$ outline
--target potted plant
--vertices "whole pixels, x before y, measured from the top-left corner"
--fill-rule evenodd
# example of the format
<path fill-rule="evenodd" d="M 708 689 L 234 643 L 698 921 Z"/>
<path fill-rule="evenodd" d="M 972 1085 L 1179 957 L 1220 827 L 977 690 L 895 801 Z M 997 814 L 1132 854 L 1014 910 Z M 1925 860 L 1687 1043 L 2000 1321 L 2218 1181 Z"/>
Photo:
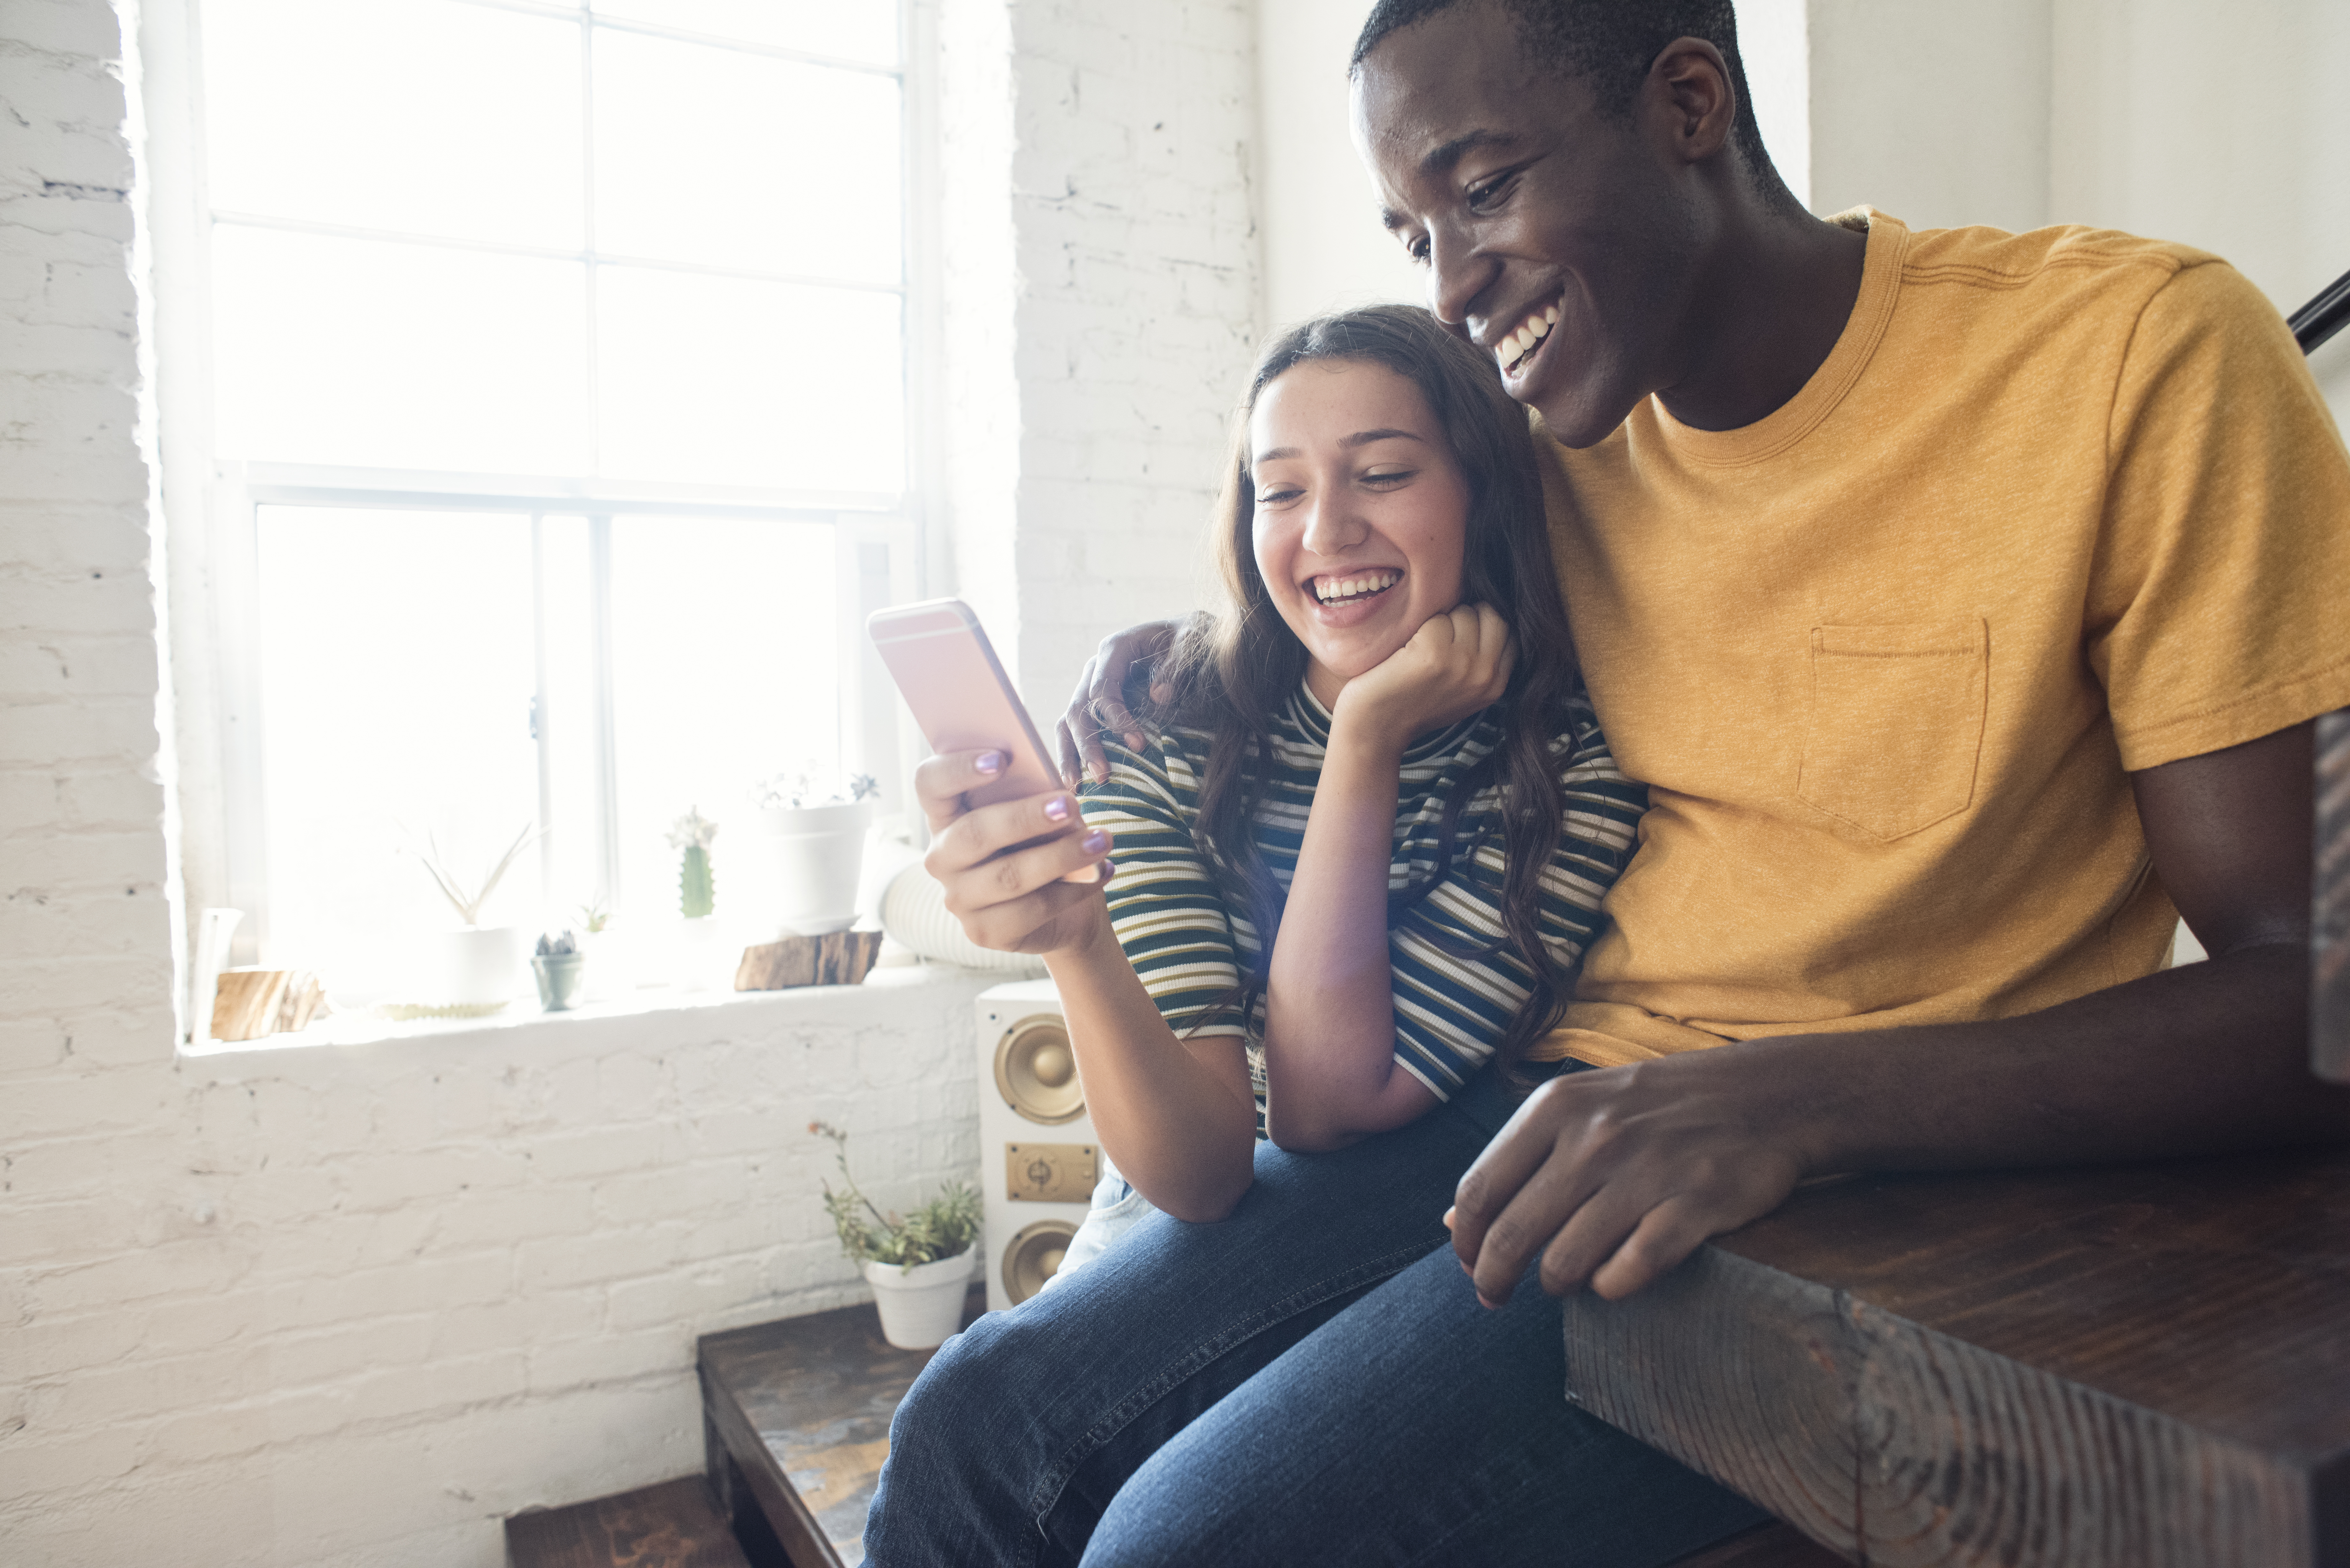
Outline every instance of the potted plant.
<path fill-rule="evenodd" d="M 754 845 L 754 879 L 764 887 L 763 922 L 774 926 L 773 935 L 813 936 L 846 929 L 854 923 L 866 835 L 878 786 L 870 775 L 851 774 L 836 787 L 820 781 L 815 768 L 806 765 L 757 781 L 751 791 L 759 836 Z"/>
<path fill-rule="evenodd" d="M 824 1203 L 834 1222 L 845 1254 L 859 1263 L 874 1292 L 884 1338 L 894 1346 L 910 1349 L 932 1349 L 959 1330 L 981 1223 L 983 1200 L 970 1182 L 947 1182 L 934 1199 L 903 1217 L 882 1211 L 860 1192 L 849 1173 L 846 1155 L 847 1133 L 820 1121 L 810 1124 L 810 1132 L 832 1139 L 844 1189 L 838 1192 L 824 1183 Z"/>
<path fill-rule="evenodd" d="M 701 815 L 697 805 L 673 823 L 667 835 L 670 845 L 680 853 L 680 908 L 682 922 L 673 981 L 681 990 L 702 990 L 711 987 L 718 941 L 715 916 L 715 878 L 709 849 L 719 827 Z"/>
<path fill-rule="evenodd" d="M 579 1001 L 586 961 L 572 932 L 567 930 L 557 934 L 541 934 L 531 961 L 543 1012 L 567 1011 Z"/>
<path fill-rule="evenodd" d="M 528 939 L 519 927 L 483 927 L 478 920 L 484 906 L 521 852 L 538 836 L 538 830 L 527 823 L 479 881 L 462 880 L 431 831 L 410 847 L 460 918 L 462 929 L 443 934 L 441 943 L 437 1002 L 458 1009 L 488 1011 L 502 1006 L 528 988 Z"/>

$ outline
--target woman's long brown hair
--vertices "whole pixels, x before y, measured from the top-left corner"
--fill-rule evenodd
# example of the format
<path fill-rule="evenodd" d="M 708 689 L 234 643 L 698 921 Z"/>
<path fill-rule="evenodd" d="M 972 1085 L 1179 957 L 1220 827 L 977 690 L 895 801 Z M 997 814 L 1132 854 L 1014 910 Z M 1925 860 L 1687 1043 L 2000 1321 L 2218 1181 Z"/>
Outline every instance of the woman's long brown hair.
<path fill-rule="evenodd" d="M 1540 881 L 1557 843 L 1565 805 L 1551 738 L 1565 732 L 1578 679 L 1548 545 L 1540 475 L 1524 410 L 1506 395 L 1493 363 L 1418 307 L 1378 305 L 1324 317 L 1286 330 L 1262 352 L 1239 410 L 1215 517 L 1213 547 L 1231 606 L 1221 615 L 1199 615 L 1183 629 L 1157 681 L 1175 693 L 1156 720 L 1206 731 L 1212 736 L 1201 794 L 1197 837 L 1229 896 L 1243 898 L 1261 940 L 1258 963 L 1232 1002 L 1244 1020 L 1263 989 L 1284 898 L 1260 855 L 1250 826 L 1274 769 L 1272 723 L 1305 676 L 1308 653 L 1281 618 L 1254 560 L 1249 421 L 1262 391 L 1290 369 L 1315 361 L 1379 365 L 1410 381 L 1423 396 L 1470 489 L 1463 565 L 1463 601 L 1491 605 L 1513 632 L 1519 656 L 1501 701 L 1503 739 L 1454 790 L 1439 828 L 1439 859 L 1430 876 L 1389 897 L 1388 925 L 1447 876 L 1461 807 L 1498 778 L 1504 833 L 1503 943 L 1525 962 L 1535 981 L 1495 1054 L 1505 1074 L 1562 1013 L 1571 980 L 1541 942 Z M 1457 956 L 1490 957 L 1492 948 Z"/>

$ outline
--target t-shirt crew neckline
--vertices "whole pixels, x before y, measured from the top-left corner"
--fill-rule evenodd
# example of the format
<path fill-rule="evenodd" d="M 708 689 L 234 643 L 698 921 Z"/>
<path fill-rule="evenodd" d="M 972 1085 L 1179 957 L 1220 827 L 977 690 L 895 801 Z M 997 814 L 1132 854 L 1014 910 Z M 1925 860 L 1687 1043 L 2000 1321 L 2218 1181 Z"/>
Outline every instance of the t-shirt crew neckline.
<path fill-rule="evenodd" d="M 1819 426 L 1849 393 L 1875 353 L 1893 314 L 1909 231 L 1898 221 L 1864 205 L 1836 215 L 1828 221 L 1866 233 L 1863 279 L 1851 313 L 1829 356 L 1792 399 L 1757 422 L 1726 431 L 1705 431 L 1680 423 L 1653 394 L 1648 405 L 1666 442 L 1683 460 L 1710 466 L 1732 467 L 1761 462 L 1781 454 Z"/>

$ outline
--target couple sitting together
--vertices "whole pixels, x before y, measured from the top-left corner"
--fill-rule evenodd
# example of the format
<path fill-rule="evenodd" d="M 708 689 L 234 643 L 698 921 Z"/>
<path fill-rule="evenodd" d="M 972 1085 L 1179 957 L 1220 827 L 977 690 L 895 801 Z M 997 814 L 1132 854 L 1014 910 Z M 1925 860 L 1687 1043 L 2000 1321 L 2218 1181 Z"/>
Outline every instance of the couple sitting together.
<path fill-rule="evenodd" d="M 899 1407 L 866 1541 L 873 1563 L 1664 1563 L 1760 1520 L 1755 1508 L 1566 1402 L 1558 1294 L 1626 1295 L 1818 1174 L 2145 1158 L 2346 1136 L 2350 1099 L 2306 1070 L 2312 718 L 2350 702 L 2350 460 L 2285 325 L 2243 278 L 2210 255 L 2106 232 L 1911 231 L 1880 213 L 1815 221 L 1785 192 L 1755 132 L 1727 0 L 1379 0 L 1356 51 L 1356 120 L 1390 227 L 1427 270 L 1430 308 L 1357 309 L 1284 332 L 1251 377 L 1214 536 L 1230 607 L 1106 643 L 1063 734 L 1084 789 L 965 810 L 998 754 L 935 756 L 918 781 L 937 838 L 928 862 L 974 940 L 1043 956 L 1057 983 L 1109 1175 L 1067 1271 L 1035 1298 L 949 1341 Z M 2182 912 L 2211 960 L 2164 971 Z"/>

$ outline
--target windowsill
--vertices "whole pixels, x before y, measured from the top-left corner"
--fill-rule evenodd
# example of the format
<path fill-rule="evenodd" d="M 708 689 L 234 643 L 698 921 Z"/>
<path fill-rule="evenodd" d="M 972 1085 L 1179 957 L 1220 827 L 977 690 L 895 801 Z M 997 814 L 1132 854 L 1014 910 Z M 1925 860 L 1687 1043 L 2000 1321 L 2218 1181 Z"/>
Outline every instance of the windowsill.
<path fill-rule="evenodd" d="M 908 993 L 976 992 L 1027 977 L 1017 973 L 927 962 L 876 968 L 862 984 L 741 992 L 647 988 L 556 1012 L 541 1012 L 533 1001 L 517 1001 L 498 1013 L 481 1017 L 392 1022 L 362 1012 L 332 1015 L 303 1030 L 235 1043 L 207 1040 L 182 1047 L 182 1057 L 209 1059 L 405 1043 L 463 1043 L 472 1046 L 539 1044 L 564 1039 L 582 1044 L 683 1043 L 710 1033 L 802 1023 L 852 1025 L 885 1021 L 912 1002 L 928 1002 L 934 999 Z"/>

